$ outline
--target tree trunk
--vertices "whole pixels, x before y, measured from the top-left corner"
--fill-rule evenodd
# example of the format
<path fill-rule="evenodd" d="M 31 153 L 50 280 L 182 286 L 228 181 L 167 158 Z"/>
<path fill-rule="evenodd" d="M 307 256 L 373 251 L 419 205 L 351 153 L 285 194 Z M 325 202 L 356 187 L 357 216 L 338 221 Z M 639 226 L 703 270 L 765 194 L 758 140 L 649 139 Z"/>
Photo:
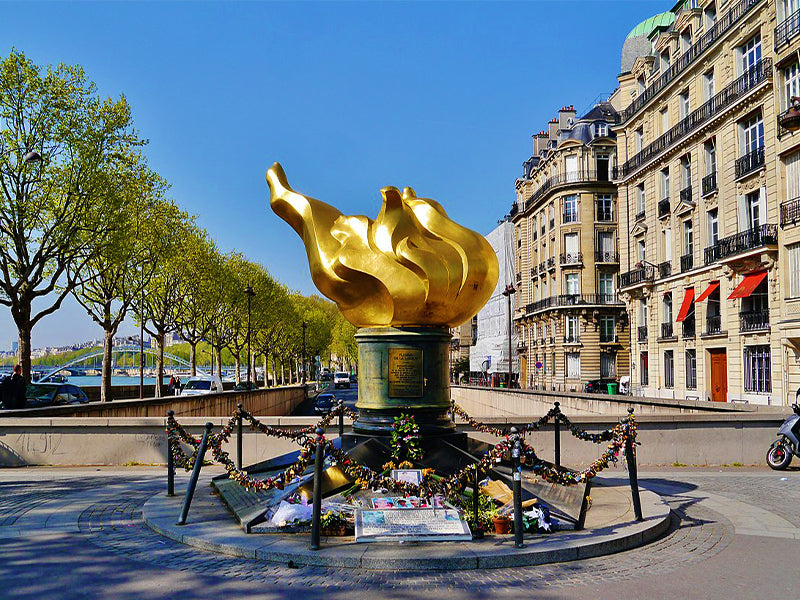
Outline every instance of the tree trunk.
<path fill-rule="evenodd" d="M 241 379 L 240 376 L 240 370 L 241 364 L 240 353 L 236 352 L 234 355 L 235 365 L 235 383 L 238 385 Z"/>
<path fill-rule="evenodd" d="M 222 348 L 218 346 L 212 349 L 215 354 L 217 361 L 217 365 L 218 375 L 221 380 L 222 376 L 222 358 L 221 360 L 222 352 Z"/>
<path fill-rule="evenodd" d="M 159 398 L 163 396 L 164 363 L 164 356 L 165 332 L 159 332 L 156 341 L 158 350 L 157 354 L 156 371 L 155 393 L 155 397 Z"/>
<path fill-rule="evenodd" d="M 269 389 L 269 381 L 268 358 L 268 354 L 265 352 L 263 356 L 263 361 L 264 383 L 264 387 Z"/>
<path fill-rule="evenodd" d="M 283 359 L 280 362 L 280 379 L 281 385 L 285 385 L 284 363 Z"/>
<path fill-rule="evenodd" d="M 196 352 L 197 342 L 190 342 L 190 373 L 192 377 L 196 376 L 197 371 L 196 356 Z"/>
<path fill-rule="evenodd" d="M 12 309 L 12 315 L 18 330 L 18 359 L 23 371 L 23 376 L 26 382 L 31 382 L 31 333 L 30 314 L 31 308 L 29 303 L 25 306 L 17 306 L 16 309 Z"/>
<path fill-rule="evenodd" d="M 111 389 L 112 365 L 114 331 L 110 330 L 105 330 L 104 334 L 103 357 L 101 376 L 101 402 L 109 402 L 112 400 Z"/>

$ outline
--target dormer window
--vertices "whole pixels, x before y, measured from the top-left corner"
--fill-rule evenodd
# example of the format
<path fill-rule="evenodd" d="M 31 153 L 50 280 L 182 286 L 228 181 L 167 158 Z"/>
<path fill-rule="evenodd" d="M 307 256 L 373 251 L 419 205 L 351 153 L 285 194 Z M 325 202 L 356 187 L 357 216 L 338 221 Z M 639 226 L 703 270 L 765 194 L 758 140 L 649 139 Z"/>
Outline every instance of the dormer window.
<path fill-rule="evenodd" d="M 601 122 L 597 122 L 599 123 L 595 123 L 595 137 L 608 137 L 608 127 L 607 123 Z"/>
<path fill-rule="evenodd" d="M 670 55 L 669 48 L 661 53 L 660 58 L 660 69 L 662 73 L 666 72 L 670 67 Z"/>

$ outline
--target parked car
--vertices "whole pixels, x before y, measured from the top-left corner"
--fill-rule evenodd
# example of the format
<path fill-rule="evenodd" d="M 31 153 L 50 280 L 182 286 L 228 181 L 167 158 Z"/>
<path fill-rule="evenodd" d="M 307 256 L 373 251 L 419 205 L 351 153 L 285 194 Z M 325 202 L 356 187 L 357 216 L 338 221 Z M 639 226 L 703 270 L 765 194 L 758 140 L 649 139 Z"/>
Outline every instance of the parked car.
<path fill-rule="evenodd" d="M 343 387 L 350 388 L 350 378 L 349 373 L 345 372 L 336 372 L 334 376 L 334 387 L 338 389 L 340 386 Z"/>
<path fill-rule="evenodd" d="M 223 385 L 221 379 L 216 376 L 209 376 L 198 376 L 190 377 L 186 382 L 181 392 L 181 396 L 191 396 L 215 393 L 219 393 L 223 391 Z"/>
<path fill-rule="evenodd" d="M 51 406 L 69 405 L 80 404 L 89 402 L 87 395 L 77 386 L 70 384 L 46 384 L 32 383 L 27 385 L 26 392 L 26 408 L 37 408 Z"/>
<path fill-rule="evenodd" d="M 608 394 L 608 384 L 611 383 L 618 384 L 618 380 L 614 378 L 602 378 L 598 379 L 591 380 L 585 384 L 585 393 L 597 393 Z"/>
<path fill-rule="evenodd" d="M 252 381 L 248 383 L 247 381 L 241 381 L 240 383 L 235 385 L 232 391 L 250 391 L 259 389 L 257 383 Z"/>
<path fill-rule="evenodd" d="M 332 411 L 337 403 L 337 400 L 334 394 L 330 393 L 322 393 L 317 396 L 313 411 L 318 414 L 327 414 Z"/>
<path fill-rule="evenodd" d="M 357 375 L 355 374 L 350 374 L 350 375 L 349 379 L 351 383 L 356 383 L 357 381 Z"/>

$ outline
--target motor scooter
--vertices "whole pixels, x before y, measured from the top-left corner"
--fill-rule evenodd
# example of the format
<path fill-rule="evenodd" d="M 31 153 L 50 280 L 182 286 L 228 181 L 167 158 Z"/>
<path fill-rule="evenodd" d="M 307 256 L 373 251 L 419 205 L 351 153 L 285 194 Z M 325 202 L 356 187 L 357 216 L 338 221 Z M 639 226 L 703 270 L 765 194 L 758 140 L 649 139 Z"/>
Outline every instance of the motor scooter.
<path fill-rule="evenodd" d="M 787 418 L 778 430 L 778 434 L 779 438 L 771 444 L 766 456 L 767 463 L 772 469 L 779 470 L 785 470 L 789 465 L 794 455 L 800 457 L 800 404 L 794 403 L 792 406 L 793 414 Z M 797 394 L 800 395 L 800 389 Z"/>

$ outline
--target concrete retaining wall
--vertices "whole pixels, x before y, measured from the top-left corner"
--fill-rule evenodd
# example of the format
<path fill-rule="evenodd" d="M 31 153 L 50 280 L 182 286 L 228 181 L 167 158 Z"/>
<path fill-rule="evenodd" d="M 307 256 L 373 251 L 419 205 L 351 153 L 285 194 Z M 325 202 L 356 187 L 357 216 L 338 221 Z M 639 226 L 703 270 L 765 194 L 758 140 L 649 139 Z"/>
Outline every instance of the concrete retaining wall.
<path fill-rule="evenodd" d="M 0 466 L 49 465 L 87 465 L 164 464 L 166 460 L 165 418 L 100 418 L 84 417 L 80 418 L 9 418 L 0 420 Z M 784 416 L 761 414 L 711 414 L 701 415 L 644 416 L 640 418 L 638 459 L 641 465 L 668 465 L 679 463 L 690 465 L 763 464 L 767 449 Z M 249 464 L 295 449 L 294 443 L 246 430 L 244 436 L 244 463 Z M 602 453 L 606 445 L 583 442 L 562 431 L 562 463 L 581 469 Z M 542 458 L 552 460 L 553 430 L 548 429 L 528 436 L 528 440 Z M 594 433 L 613 425 L 615 419 L 575 416 L 565 411 L 577 423 Z M 203 418 L 185 417 L 178 420 L 199 436 L 206 421 L 214 422 L 216 430 L 228 420 L 223 417 Z M 262 419 L 266 423 L 288 427 L 304 427 L 316 421 L 308 417 L 274 417 Z M 534 420 L 536 418 L 507 420 L 502 418 L 484 419 L 495 424 L 522 423 Z M 233 458 L 235 451 L 235 434 L 226 448 Z M 477 436 L 490 441 L 495 439 L 484 434 Z M 329 431 L 330 435 L 337 435 L 333 426 Z"/>

